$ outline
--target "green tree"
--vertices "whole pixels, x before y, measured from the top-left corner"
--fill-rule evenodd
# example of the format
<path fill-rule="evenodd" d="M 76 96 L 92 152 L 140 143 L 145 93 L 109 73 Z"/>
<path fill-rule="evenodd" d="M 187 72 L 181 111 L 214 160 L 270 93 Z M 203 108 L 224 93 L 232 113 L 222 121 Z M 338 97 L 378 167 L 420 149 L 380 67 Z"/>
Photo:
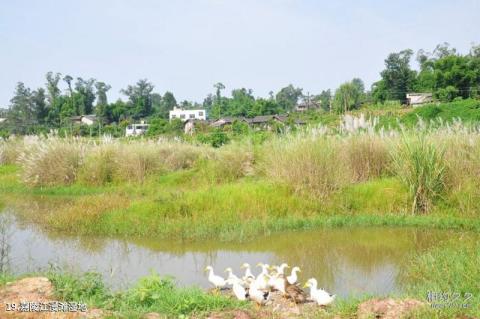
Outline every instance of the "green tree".
<path fill-rule="evenodd" d="M 234 89 L 232 92 L 232 99 L 227 100 L 225 114 L 233 116 L 244 116 L 248 115 L 251 111 L 255 103 L 255 99 L 252 94 L 252 90 L 250 89 L 240 88 L 242 89 Z"/>
<path fill-rule="evenodd" d="M 413 50 L 407 49 L 409 50 L 404 50 L 397 53 L 390 53 L 385 61 L 386 68 L 381 73 L 383 83 L 377 86 L 377 90 L 381 88 L 385 90 L 385 92 L 378 92 L 374 95 L 380 96 L 384 95 L 388 100 L 399 100 L 403 102 L 406 100 L 406 93 L 412 90 L 416 76 L 416 72 L 410 68 L 410 59 L 413 54 Z"/>
<path fill-rule="evenodd" d="M 111 86 L 103 82 L 97 82 L 95 83 L 96 95 L 96 106 L 102 105 L 106 105 L 108 104 L 107 93 L 111 88 Z"/>
<path fill-rule="evenodd" d="M 33 105 L 33 110 L 35 121 L 40 124 L 44 124 L 48 113 L 48 109 L 46 104 L 46 100 L 45 91 L 42 87 L 32 92 L 31 98 Z"/>
<path fill-rule="evenodd" d="M 167 91 L 161 98 L 157 112 L 158 116 L 162 117 L 160 118 L 168 119 L 169 115 L 169 111 L 173 110 L 173 109 L 177 104 L 177 102 L 172 92 Z"/>
<path fill-rule="evenodd" d="M 30 89 L 26 87 L 23 82 L 18 82 L 15 91 L 14 95 L 10 101 L 10 105 L 7 117 L 11 133 L 22 134 L 28 133 L 32 131 L 32 126 L 34 123 L 34 109 L 32 101 L 32 94 Z"/>
<path fill-rule="evenodd" d="M 329 89 L 327 90 L 322 90 L 322 91 L 319 95 L 315 97 L 315 100 L 319 101 L 322 109 L 326 111 L 330 111 L 330 105 L 332 97 L 331 90 Z"/>
<path fill-rule="evenodd" d="M 302 97 L 303 93 L 302 94 L 303 89 L 299 88 L 296 88 L 291 84 L 286 87 L 282 88 L 276 95 L 275 97 L 277 105 L 284 111 L 293 111 L 298 102 L 301 97 Z"/>
<path fill-rule="evenodd" d="M 336 90 L 333 102 L 334 109 L 340 113 L 346 112 L 360 106 L 364 93 L 362 90 L 364 86 L 363 87 L 363 82 L 359 79 L 355 79 L 351 81 L 344 83 Z"/>
<path fill-rule="evenodd" d="M 46 75 L 46 83 L 47 91 L 48 93 L 47 98 L 49 105 L 50 108 L 54 108 L 58 106 L 57 103 L 57 99 L 59 98 L 60 94 L 60 89 L 58 88 L 58 84 L 61 78 L 61 74 L 59 73 L 53 74 L 53 72 L 48 72 Z"/>
<path fill-rule="evenodd" d="M 269 99 L 258 98 L 255 102 L 251 111 L 248 115 L 250 117 L 261 115 L 272 115 L 277 114 L 282 112 L 282 110 L 276 102 L 276 101 Z"/>
<path fill-rule="evenodd" d="M 148 116 L 152 114 L 152 93 L 154 86 L 146 79 L 141 79 L 134 85 L 130 85 L 125 89 L 121 90 L 121 93 L 125 94 L 129 99 L 128 107 L 129 107 L 130 114 L 133 118 L 137 119 Z"/>
<path fill-rule="evenodd" d="M 76 104 L 76 113 L 81 115 L 88 114 L 92 114 L 93 110 L 93 107 L 96 95 L 95 94 L 95 84 L 96 80 L 92 78 L 85 80 L 79 76 L 75 85 L 76 92 L 74 100 Z"/>
<path fill-rule="evenodd" d="M 221 117 L 224 113 L 224 109 L 223 104 L 224 104 L 224 100 L 221 94 L 221 91 L 225 89 L 225 85 L 220 82 L 217 83 L 213 85 L 216 90 L 215 98 L 213 100 L 212 106 L 210 111 L 212 118 L 217 118 Z"/>

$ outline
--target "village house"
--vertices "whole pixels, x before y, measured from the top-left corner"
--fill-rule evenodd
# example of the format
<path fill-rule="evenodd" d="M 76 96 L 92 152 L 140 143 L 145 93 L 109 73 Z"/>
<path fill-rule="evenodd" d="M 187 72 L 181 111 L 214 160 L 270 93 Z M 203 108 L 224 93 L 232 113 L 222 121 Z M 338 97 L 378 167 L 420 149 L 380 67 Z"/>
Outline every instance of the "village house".
<path fill-rule="evenodd" d="M 213 127 L 222 127 L 226 125 L 232 125 L 236 121 L 246 122 L 249 126 L 256 128 L 263 128 L 268 129 L 273 121 L 274 122 L 285 124 L 288 122 L 289 116 L 287 115 L 262 115 L 260 116 L 256 116 L 252 118 L 240 117 L 223 117 L 209 124 Z M 301 120 L 297 119 L 292 122 L 297 125 L 302 125 L 306 123 Z"/>
<path fill-rule="evenodd" d="M 205 120 L 206 120 L 206 111 L 203 109 L 195 109 L 189 110 L 181 108 L 175 107 L 174 106 L 174 110 L 169 111 L 169 119 L 170 121 L 174 119 L 180 119 L 185 122 L 186 121 L 190 119 Z"/>
<path fill-rule="evenodd" d="M 137 136 L 145 134 L 148 129 L 149 125 L 144 122 L 146 121 L 142 121 L 139 123 L 131 124 L 126 127 L 125 136 Z"/>
<path fill-rule="evenodd" d="M 94 124 L 97 122 L 97 118 L 96 115 L 92 115 L 94 114 L 90 115 L 86 115 L 74 116 L 70 117 L 71 122 L 74 124 L 80 124 L 78 125 L 84 124 L 89 126 Z"/>
<path fill-rule="evenodd" d="M 304 112 L 308 110 L 320 109 L 321 103 L 310 100 L 307 100 L 295 106 L 295 111 L 300 112 Z"/>
<path fill-rule="evenodd" d="M 406 95 L 407 103 L 408 105 L 412 105 L 414 107 L 422 104 L 429 103 L 433 101 L 433 97 L 432 93 L 409 93 Z"/>

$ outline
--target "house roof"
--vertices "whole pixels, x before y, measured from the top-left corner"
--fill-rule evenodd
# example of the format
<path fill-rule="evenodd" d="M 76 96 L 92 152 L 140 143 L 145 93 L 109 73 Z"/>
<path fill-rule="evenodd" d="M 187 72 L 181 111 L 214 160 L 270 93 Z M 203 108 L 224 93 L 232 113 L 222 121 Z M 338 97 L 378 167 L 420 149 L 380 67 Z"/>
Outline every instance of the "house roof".
<path fill-rule="evenodd" d="M 93 114 L 89 114 L 91 115 L 86 115 L 82 116 L 82 118 L 86 118 L 93 121 L 97 120 L 97 116 Z"/>
<path fill-rule="evenodd" d="M 288 118 L 288 115 L 264 115 L 262 116 L 257 116 L 252 119 L 251 122 L 255 124 L 264 123 L 268 122 L 272 120 L 276 120 L 281 122 L 285 122 Z"/>
<path fill-rule="evenodd" d="M 233 124 L 233 122 L 238 121 L 244 121 L 248 123 L 250 123 L 250 119 L 248 119 L 244 117 L 236 117 L 226 116 L 228 117 L 223 117 L 211 123 L 211 126 L 216 127 L 217 127 L 229 124 Z"/>

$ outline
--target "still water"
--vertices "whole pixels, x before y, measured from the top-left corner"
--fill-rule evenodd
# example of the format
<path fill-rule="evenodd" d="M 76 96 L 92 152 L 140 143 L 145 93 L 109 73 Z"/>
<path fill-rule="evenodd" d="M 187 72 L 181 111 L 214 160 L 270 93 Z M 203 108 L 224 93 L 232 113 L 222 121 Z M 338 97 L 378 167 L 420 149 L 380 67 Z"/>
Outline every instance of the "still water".
<path fill-rule="evenodd" d="M 240 274 L 239 266 L 246 261 L 254 266 L 259 262 L 274 264 L 286 262 L 291 266 L 301 266 L 300 278 L 302 282 L 311 277 L 316 277 L 321 286 L 343 297 L 366 294 L 382 295 L 401 290 L 401 283 L 397 276 L 413 252 L 426 249 L 448 238 L 467 235 L 457 232 L 408 228 L 344 228 L 280 233 L 243 243 L 225 243 L 213 241 L 183 242 L 155 238 L 125 239 L 61 236 L 43 231 L 30 224 L 23 224 L 15 218 L 15 214 L 7 210 L 0 217 L 8 219 L 7 237 L 11 247 L 10 258 L 10 266 L 15 272 L 20 273 L 44 269 L 53 264 L 75 271 L 96 271 L 102 274 L 109 285 L 115 289 L 129 287 L 141 277 L 147 275 L 152 271 L 175 277 L 179 285 L 196 285 L 202 287 L 210 287 L 203 271 L 206 265 L 212 265 L 217 273 L 222 275 L 225 267 L 232 267 L 235 273 Z M 259 272 L 259 268 L 253 268 L 254 272 Z"/>

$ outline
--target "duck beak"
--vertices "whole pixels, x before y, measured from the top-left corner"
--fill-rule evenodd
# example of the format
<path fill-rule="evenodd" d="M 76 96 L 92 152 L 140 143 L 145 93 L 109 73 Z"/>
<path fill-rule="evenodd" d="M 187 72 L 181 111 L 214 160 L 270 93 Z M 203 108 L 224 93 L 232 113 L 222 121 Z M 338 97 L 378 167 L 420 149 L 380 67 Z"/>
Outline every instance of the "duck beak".
<path fill-rule="evenodd" d="M 258 267 L 260 267 L 264 264 L 260 263 L 259 263 L 255 266 Z"/>
<path fill-rule="evenodd" d="M 209 269 L 207 268 L 205 268 L 204 271 L 205 272 Z"/>
<path fill-rule="evenodd" d="M 310 284 L 306 283 L 303 285 L 303 288 L 307 288 L 309 285 Z"/>

